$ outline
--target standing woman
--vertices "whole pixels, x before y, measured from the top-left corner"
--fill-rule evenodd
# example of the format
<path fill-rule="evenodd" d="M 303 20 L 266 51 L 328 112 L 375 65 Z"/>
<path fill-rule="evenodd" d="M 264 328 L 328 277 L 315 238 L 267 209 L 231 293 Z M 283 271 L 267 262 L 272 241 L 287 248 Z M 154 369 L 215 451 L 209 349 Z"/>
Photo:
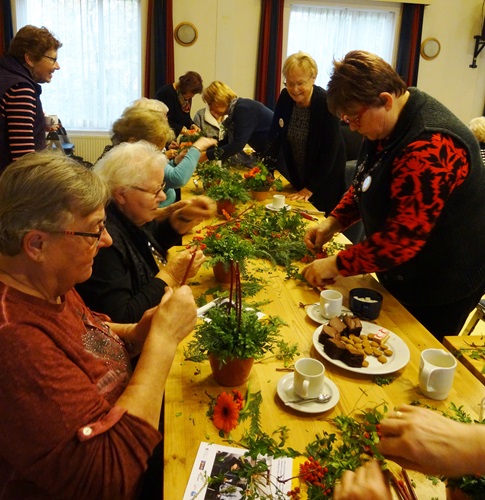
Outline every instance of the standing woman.
<path fill-rule="evenodd" d="M 485 292 L 485 261 L 482 256 L 485 245 L 485 170 L 477 140 L 466 126 L 442 104 L 417 88 L 408 87 L 392 67 L 379 56 L 363 51 L 351 51 L 342 60 L 334 62 L 334 70 L 328 85 L 328 108 L 366 138 L 358 160 L 357 171 L 351 186 L 333 212 L 317 226 L 309 229 L 305 238 L 306 246 L 317 251 L 336 234 L 362 218 L 367 239 L 327 258 L 315 260 L 303 270 L 303 275 L 314 286 L 322 286 L 326 279 L 370 273 L 376 273 L 380 282 L 397 299 L 438 339 L 459 333 L 469 314 Z"/>
<path fill-rule="evenodd" d="M 156 93 L 155 98 L 163 102 L 169 109 L 167 116 L 170 126 L 174 131 L 176 136 L 188 129 L 194 128 L 195 126 L 190 114 L 191 111 L 192 99 L 196 94 L 200 94 L 203 88 L 202 77 L 197 72 L 190 71 L 179 77 L 178 81 L 161 87 Z"/>
<path fill-rule="evenodd" d="M 224 139 L 219 148 L 212 148 L 207 151 L 207 159 L 212 160 L 216 158 L 223 161 L 241 152 L 248 143 L 260 157 L 266 150 L 268 144 L 267 139 L 273 116 L 273 112 L 260 102 L 252 99 L 239 97 L 228 85 L 219 81 L 214 81 L 203 91 L 203 100 L 208 105 L 210 113 L 216 120 L 225 116 L 222 126 L 226 133 Z"/>
<path fill-rule="evenodd" d="M 324 89 L 314 84 L 318 71 L 316 63 L 310 55 L 301 52 L 288 56 L 283 66 L 284 83 L 286 88 L 282 90 L 276 106 L 269 136 L 269 148 L 267 154 L 274 167 L 278 169 L 298 191 L 290 199 L 309 201 L 320 210 L 330 213 L 345 191 L 345 148 L 340 129 L 340 121 L 328 111 L 326 93 Z M 280 157 L 283 161 L 277 163 Z"/>
<path fill-rule="evenodd" d="M 54 72 L 60 68 L 57 59 L 57 51 L 63 45 L 44 27 L 40 28 L 28 25 L 20 29 L 12 40 L 6 56 L 0 60 L 0 174 L 7 165 L 27 153 L 42 150 L 46 147 L 45 133 L 46 129 L 44 114 L 40 98 L 42 90 L 39 84 L 50 82 Z"/>

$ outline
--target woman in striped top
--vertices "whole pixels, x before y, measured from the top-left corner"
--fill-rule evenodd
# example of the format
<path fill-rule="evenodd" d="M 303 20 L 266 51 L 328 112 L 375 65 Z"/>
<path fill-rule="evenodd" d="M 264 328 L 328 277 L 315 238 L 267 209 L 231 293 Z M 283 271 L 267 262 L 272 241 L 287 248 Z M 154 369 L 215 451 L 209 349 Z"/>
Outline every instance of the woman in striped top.
<path fill-rule="evenodd" d="M 473 133 L 477 139 L 479 143 L 481 152 L 481 156 L 485 165 L 485 116 L 481 116 L 475 118 L 470 121 L 469 126 L 470 129 Z"/>
<path fill-rule="evenodd" d="M 12 40 L 6 56 L 0 59 L 0 174 L 7 165 L 27 153 L 44 149 L 46 145 L 45 136 L 45 120 L 40 98 L 41 88 L 39 84 L 51 82 L 54 71 L 60 69 L 57 59 L 57 51 L 63 45 L 44 27 L 40 28 L 28 25 L 20 29 Z"/>

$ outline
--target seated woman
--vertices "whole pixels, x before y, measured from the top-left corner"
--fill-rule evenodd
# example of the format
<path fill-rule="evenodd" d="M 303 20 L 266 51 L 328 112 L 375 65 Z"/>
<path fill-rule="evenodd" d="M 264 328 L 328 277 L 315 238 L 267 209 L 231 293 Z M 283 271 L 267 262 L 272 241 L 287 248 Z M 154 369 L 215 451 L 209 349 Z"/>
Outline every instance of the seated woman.
<path fill-rule="evenodd" d="M 187 250 L 177 253 L 166 262 L 167 250 L 184 234 L 202 221 L 215 215 L 215 203 L 207 197 L 196 197 L 166 217 L 163 209 L 158 208 L 159 202 L 164 200 L 164 165 L 167 160 L 160 150 L 145 141 L 123 143 L 113 148 L 94 167 L 94 172 L 107 183 L 111 194 L 111 202 L 106 209 L 106 226 L 114 242 L 109 248 L 101 248 L 94 260 L 92 276 L 76 288 L 90 308 L 109 315 L 113 320 L 123 323 L 137 322 L 144 312 L 160 302 L 166 287 L 180 285 L 191 259 L 191 253 Z M 190 268 L 189 277 L 194 277 L 204 260 L 203 254 L 199 249 Z"/>
<path fill-rule="evenodd" d="M 178 344 L 193 329 L 196 319 L 196 307 L 190 288 L 185 286 L 165 294 L 160 304 L 145 314 L 140 322 L 128 325 L 111 323 L 107 317 L 90 311 L 72 287 L 90 277 L 92 263 L 96 253 L 111 244 L 111 238 L 105 228 L 105 205 L 109 198 L 107 187 L 94 173 L 67 156 L 42 152 L 26 155 L 8 167 L 0 178 L 0 349 L 4 353 L 0 381 L 2 428 L 0 435 L 0 497 L 4 499 L 36 498 L 117 499 L 136 498 L 150 456 L 162 438 L 158 428 L 165 385 Z M 130 364 L 130 356 L 140 354 L 139 363 L 133 373 Z"/>
<path fill-rule="evenodd" d="M 174 137 L 164 114 L 153 107 L 149 108 L 146 104 L 135 104 L 126 108 L 120 118 L 113 123 L 111 139 L 113 146 L 124 142 L 134 142 L 140 140 L 146 140 L 163 150 L 166 144 Z M 201 155 L 207 148 L 217 143 L 214 139 L 200 137 L 193 145 L 182 154 L 169 161 L 165 166 L 165 179 L 166 185 L 165 189 L 166 199 L 161 206 L 167 206 L 175 201 L 176 197 L 175 190 L 184 186 L 190 179 L 196 167 Z M 105 152 L 113 147 L 108 145 Z"/>
<path fill-rule="evenodd" d="M 216 118 L 227 115 L 222 124 L 226 132 L 225 138 L 218 148 L 207 149 L 206 156 L 209 160 L 217 159 L 224 160 L 242 152 L 247 143 L 257 153 L 263 154 L 268 147 L 267 138 L 273 118 L 273 112 L 259 101 L 238 97 L 234 91 L 227 85 L 219 81 L 213 81 L 203 92 L 202 97 L 209 107 L 211 114 Z M 206 157 L 202 155 L 201 161 Z"/>

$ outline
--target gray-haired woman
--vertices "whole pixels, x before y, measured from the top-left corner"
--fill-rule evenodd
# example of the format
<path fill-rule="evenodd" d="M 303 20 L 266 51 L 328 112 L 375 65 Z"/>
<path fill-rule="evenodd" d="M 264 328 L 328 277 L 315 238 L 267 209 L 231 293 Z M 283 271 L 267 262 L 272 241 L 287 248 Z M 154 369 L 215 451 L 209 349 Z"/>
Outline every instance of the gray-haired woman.
<path fill-rule="evenodd" d="M 179 238 L 203 220 L 215 215 L 215 203 L 207 197 L 200 197 L 168 207 L 173 210 L 169 217 L 159 218 L 166 212 L 158 207 L 160 202 L 165 200 L 164 188 L 164 166 L 167 160 L 160 150 L 144 141 L 133 143 L 123 143 L 115 147 L 95 165 L 94 170 L 109 186 L 112 199 L 106 210 L 107 216 L 106 225 L 113 239 L 113 245 L 108 248 L 102 248 L 94 260 L 92 278 L 76 287 L 89 307 L 107 314 L 114 320 L 126 323 L 137 321 L 145 311 L 159 302 L 167 285 L 174 286 L 181 283 L 192 256 L 188 250 L 177 253 L 166 262 L 167 250 L 177 242 Z M 190 268 L 189 278 L 195 276 L 205 258 L 199 249 Z"/>
<path fill-rule="evenodd" d="M 111 238 L 105 227 L 105 205 L 110 195 L 104 183 L 92 172 L 66 156 L 43 152 L 26 155 L 8 167 L 0 178 L 0 352 L 4 353 L 0 381 L 2 425 L 0 431 L 0 497 L 6 499 L 31 498 L 123 499 L 136 498 L 150 456 L 161 439 L 158 427 L 165 384 L 178 343 L 193 329 L 196 319 L 196 307 L 190 288 L 185 286 L 165 294 L 161 302 L 137 323 L 123 325 L 107 322 L 107 318 L 88 309 L 72 286 L 90 277 L 93 260 L 97 253 L 111 244 Z M 140 354 L 140 360 L 133 373 L 131 368 L 130 356 Z"/>

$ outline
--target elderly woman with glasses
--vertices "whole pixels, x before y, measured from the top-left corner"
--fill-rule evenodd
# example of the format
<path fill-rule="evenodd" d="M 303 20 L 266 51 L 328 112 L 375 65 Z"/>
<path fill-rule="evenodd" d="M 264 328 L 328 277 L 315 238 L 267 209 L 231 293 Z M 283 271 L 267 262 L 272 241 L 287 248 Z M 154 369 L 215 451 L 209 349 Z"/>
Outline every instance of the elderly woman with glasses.
<path fill-rule="evenodd" d="M 167 160 L 161 151 L 153 145 L 144 141 L 120 143 L 94 165 L 94 172 L 108 185 L 111 195 L 111 202 L 106 209 L 106 226 L 113 240 L 111 247 L 101 249 L 94 260 L 92 277 L 78 285 L 77 289 L 89 307 L 110 316 L 113 320 L 124 323 L 131 323 L 139 320 L 145 311 L 158 304 L 165 292 L 166 286 L 180 286 L 191 261 L 188 278 L 195 276 L 205 258 L 201 250 L 197 250 L 192 260 L 192 252 L 186 249 L 176 253 L 167 260 L 167 250 L 177 242 L 179 238 L 202 221 L 215 215 L 215 203 L 209 198 L 202 196 L 189 200 L 179 208 L 176 204 L 167 218 L 167 209 L 159 209 L 159 203 L 165 199 L 164 188 L 164 166 Z"/>
<path fill-rule="evenodd" d="M 305 238 L 307 246 L 317 251 L 334 235 L 360 219 L 364 222 L 366 239 L 328 258 L 315 261 L 304 269 L 304 276 L 312 285 L 321 286 L 327 279 L 376 272 L 380 282 L 438 339 L 459 333 L 469 314 L 485 292 L 485 260 L 482 255 L 485 244 L 485 172 L 477 140 L 466 126 L 444 106 L 428 95 L 415 88 L 409 88 L 392 67 L 378 56 L 364 51 L 353 51 L 335 63 L 328 87 L 328 103 L 331 111 L 349 123 L 352 130 L 357 130 L 366 138 L 358 160 L 356 175 L 350 188 L 328 218 L 317 227 L 310 229 Z"/>
<path fill-rule="evenodd" d="M 325 90 L 314 83 L 318 73 L 317 64 L 309 54 L 299 52 L 288 57 L 283 66 L 284 83 L 286 88 L 282 90 L 277 102 L 269 135 L 269 147 L 267 155 L 271 160 L 274 168 L 278 169 L 289 181 L 298 192 L 288 198 L 309 201 L 318 209 L 329 213 L 336 205 L 345 191 L 345 148 L 340 129 L 340 121 L 330 113 L 327 107 L 327 98 Z"/>
<path fill-rule="evenodd" d="M 178 344 L 193 329 L 196 319 L 196 307 L 190 288 L 186 286 L 167 290 L 162 300 L 137 323 L 127 324 L 112 323 L 108 317 L 91 311 L 72 287 L 90 277 L 94 256 L 111 245 L 111 237 L 105 229 L 105 205 L 110 197 L 107 187 L 96 174 L 68 157 L 49 152 L 27 154 L 9 166 L 0 178 L 0 349 L 3 354 L 0 382 L 0 410 L 2 417 L 0 436 L 0 497 L 4 499 L 37 498 L 116 499 L 137 498 L 147 465 L 162 437 L 158 430 L 165 385 Z M 138 366 L 132 371 L 129 357 L 139 355 Z"/>
<path fill-rule="evenodd" d="M 16 160 L 27 153 L 46 149 L 46 124 L 40 96 L 42 90 L 39 84 L 49 83 L 52 79 L 54 72 L 60 69 L 57 59 L 57 51 L 63 45 L 44 27 L 40 28 L 28 25 L 20 29 L 10 43 L 7 55 L 0 60 L 0 174 L 10 162 Z"/>

